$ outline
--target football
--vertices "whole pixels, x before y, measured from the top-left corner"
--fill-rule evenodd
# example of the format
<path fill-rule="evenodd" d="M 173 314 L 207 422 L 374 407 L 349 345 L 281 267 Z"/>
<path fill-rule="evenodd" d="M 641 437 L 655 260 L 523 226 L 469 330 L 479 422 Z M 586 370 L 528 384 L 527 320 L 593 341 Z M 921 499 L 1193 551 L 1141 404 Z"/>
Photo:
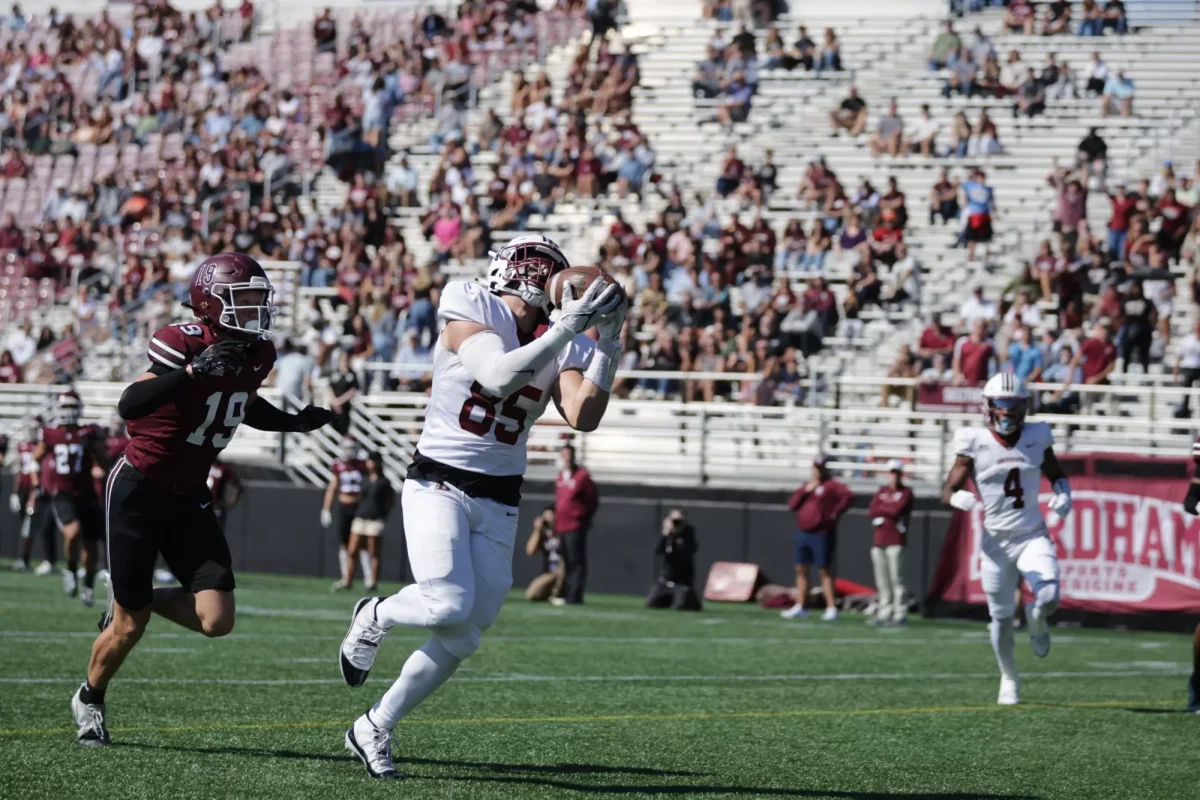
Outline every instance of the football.
<path fill-rule="evenodd" d="M 581 297 L 588 287 L 598 278 L 602 277 L 610 283 L 615 283 L 615 279 L 598 267 L 590 266 L 573 267 L 560 271 L 552 277 L 548 285 L 548 292 L 552 303 L 555 308 L 561 307 L 562 294 L 565 286 L 569 284 L 574 288 L 575 298 Z"/>

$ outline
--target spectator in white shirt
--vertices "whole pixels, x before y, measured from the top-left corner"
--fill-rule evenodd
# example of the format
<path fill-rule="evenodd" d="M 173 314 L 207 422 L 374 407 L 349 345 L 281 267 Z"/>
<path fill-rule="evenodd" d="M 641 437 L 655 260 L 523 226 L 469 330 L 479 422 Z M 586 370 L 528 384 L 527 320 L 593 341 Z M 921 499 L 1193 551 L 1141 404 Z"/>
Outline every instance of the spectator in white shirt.
<path fill-rule="evenodd" d="M 927 157 L 936 155 L 936 138 L 940 128 L 939 123 L 932 119 L 929 104 L 922 104 L 919 117 L 913 125 L 905 133 L 904 151 L 923 155 Z"/>
<path fill-rule="evenodd" d="M 11 353 L 14 363 L 21 367 L 30 360 L 36 352 L 36 342 L 31 333 L 33 324 L 27 322 L 20 327 L 13 330 L 7 338 L 5 348 Z"/>
<path fill-rule="evenodd" d="M 969 329 L 978 318 L 990 322 L 997 318 L 997 307 L 995 302 L 983 299 L 983 286 L 976 286 L 972 295 L 962 304 L 959 315 L 965 328 Z"/>
<path fill-rule="evenodd" d="M 1176 360 L 1173 372 L 1174 379 L 1178 386 L 1185 389 L 1191 389 L 1200 379 L 1200 317 L 1193 321 L 1191 332 L 1178 342 L 1176 352 Z M 1184 395 L 1181 405 L 1176 414 L 1177 418 L 1187 418 L 1191 417 L 1190 404 L 1191 396 L 1190 392 Z"/>
<path fill-rule="evenodd" d="M 55 183 L 54 191 L 44 199 L 41 209 L 41 218 L 43 222 L 63 220 L 67 207 L 68 197 L 65 183 L 60 180 Z"/>
<path fill-rule="evenodd" d="M 419 201 L 417 195 L 419 177 L 416 169 L 410 166 L 406 156 L 402 156 L 398 165 L 389 166 L 385 181 L 385 186 L 389 196 L 396 198 L 396 204 L 402 207 L 416 207 Z"/>
<path fill-rule="evenodd" d="M 1092 57 L 1084 73 L 1085 87 L 1085 93 L 1097 96 L 1103 94 L 1105 84 L 1110 76 L 1109 66 L 1101 57 L 1100 52 L 1093 52 Z"/>

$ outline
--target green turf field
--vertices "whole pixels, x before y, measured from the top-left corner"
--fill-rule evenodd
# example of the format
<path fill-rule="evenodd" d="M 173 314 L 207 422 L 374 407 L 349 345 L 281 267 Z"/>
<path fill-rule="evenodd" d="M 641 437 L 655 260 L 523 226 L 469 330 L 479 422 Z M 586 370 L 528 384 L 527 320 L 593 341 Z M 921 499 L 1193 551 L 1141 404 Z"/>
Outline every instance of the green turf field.
<path fill-rule="evenodd" d="M 369 684 L 355 691 L 342 685 L 335 658 L 356 594 L 329 595 L 326 581 L 240 575 L 238 626 L 231 637 L 211 641 L 157 619 L 107 694 L 113 747 L 87 750 L 74 744 L 68 703 L 85 667 L 98 615 L 61 596 L 58 579 L 0 573 L 0 798 L 366 798 L 733 797 L 888 798 L 1192 798 L 1200 797 L 1200 717 L 1181 712 L 1191 644 L 1187 636 L 1058 629 L 1050 658 L 1034 660 L 1022 635 L 1017 660 L 1025 675 L 1022 708 L 995 707 L 998 679 L 982 624 L 916 621 L 906 630 L 874 631 L 855 614 L 833 624 L 781 621 L 772 611 L 715 605 L 701 615 L 645 611 L 635 598 L 594 597 L 580 610 L 530 605 L 515 596 L 477 654 L 451 682 L 397 728 L 395 751 L 404 782 L 372 782 L 342 746 L 346 724 L 376 699 L 422 637 L 399 628 L 385 642 Z"/>

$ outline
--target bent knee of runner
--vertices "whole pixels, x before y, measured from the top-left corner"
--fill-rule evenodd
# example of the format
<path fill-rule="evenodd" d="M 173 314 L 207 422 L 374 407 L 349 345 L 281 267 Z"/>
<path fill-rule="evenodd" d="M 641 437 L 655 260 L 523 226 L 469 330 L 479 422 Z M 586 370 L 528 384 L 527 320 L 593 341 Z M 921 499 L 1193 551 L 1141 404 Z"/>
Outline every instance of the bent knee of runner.
<path fill-rule="evenodd" d="M 470 657 L 478 648 L 481 642 L 483 630 L 475 625 L 464 625 L 452 631 L 439 632 L 434 634 L 435 637 L 447 651 L 460 660 L 464 660 Z"/>
<path fill-rule="evenodd" d="M 426 610 L 429 616 L 429 623 L 432 628 L 447 628 L 461 625 L 467 621 L 471 613 L 474 603 L 474 596 L 472 592 L 460 590 L 430 593 L 423 593 Z"/>
<path fill-rule="evenodd" d="M 1039 584 L 1035 591 L 1036 603 L 1041 609 L 1044 615 L 1052 614 L 1056 610 L 1060 595 L 1059 583 L 1056 581 L 1050 581 L 1045 583 Z"/>
<path fill-rule="evenodd" d="M 235 617 L 233 613 L 223 613 L 209 617 L 200 616 L 201 628 L 201 632 L 207 637 L 216 638 L 225 636 L 232 632 L 235 622 Z"/>
<path fill-rule="evenodd" d="M 109 629 L 114 638 L 130 646 L 136 643 L 144 634 L 148 620 L 148 613 L 132 612 L 118 608 L 114 610 L 114 615 Z"/>

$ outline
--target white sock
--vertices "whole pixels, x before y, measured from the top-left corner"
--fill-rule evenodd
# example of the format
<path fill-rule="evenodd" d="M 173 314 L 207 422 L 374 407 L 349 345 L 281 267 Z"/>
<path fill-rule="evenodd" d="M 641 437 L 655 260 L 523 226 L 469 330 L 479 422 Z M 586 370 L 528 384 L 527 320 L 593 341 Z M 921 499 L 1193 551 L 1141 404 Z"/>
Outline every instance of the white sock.
<path fill-rule="evenodd" d="M 369 553 L 365 551 L 359 551 L 359 557 L 360 563 L 364 577 L 364 583 L 369 586 L 375 584 L 375 577 L 371 569 L 371 562 Z"/>
<path fill-rule="evenodd" d="M 386 629 L 399 625 L 413 627 L 430 627 L 429 615 L 421 601 L 420 589 L 417 584 L 409 584 L 396 593 L 377 604 L 375 612 L 377 622 Z"/>
<path fill-rule="evenodd" d="M 989 629 L 992 645 L 996 655 L 998 665 L 1003 676 L 1007 678 L 1016 679 L 1017 675 L 1014 661 L 1015 643 L 1013 621 L 1011 617 L 1001 620 L 995 620 L 990 623 Z"/>
<path fill-rule="evenodd" d="M 372 710 L 371 719 L 378 726 L 391 730 L 407 714 L 450 678 L 461 664 L 461 660 L 454 656 L 435 637 L 428 640 L 406 660 L 399 677 Z"/>
<path fill-rule="evenodd" d="M 348 552 L 343 548 L 339 548 L 338 554 L 339 572 L 339 580 L 344 578 L 349 560 Z"/>

